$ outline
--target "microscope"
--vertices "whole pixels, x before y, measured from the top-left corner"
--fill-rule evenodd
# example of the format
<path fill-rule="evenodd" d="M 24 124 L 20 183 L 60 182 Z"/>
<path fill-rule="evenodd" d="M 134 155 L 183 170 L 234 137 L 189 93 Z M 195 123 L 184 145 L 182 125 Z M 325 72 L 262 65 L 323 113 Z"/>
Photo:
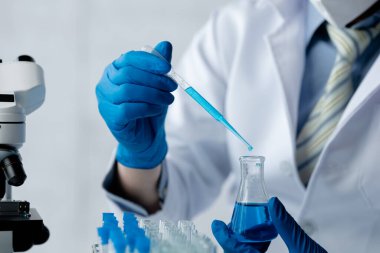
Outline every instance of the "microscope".
<path fill-rule="evenodd" d="M 26 55 L 18 56 L 17 61 L 11 62 L 3 62 L 0 59 L 0 201 L 0 253 L 23 252 L 29 250 L 32 246 L 45 243 L 49 237 L 49 231 L 44 224 L 36 209 L 30 207 L 29 202 L 12 200 L 12 187 L 17 187 L 22 185 L 25 181 L 27 177 L 23 167 L 22 161 L 19 150 L 25 141 L 25 122 L 26 116 L 34 111 L 41 106 L 44 101 L 45 95 L 45 89 L 43 71 L 41 67 L 36 63 L 32 57 Z"/>

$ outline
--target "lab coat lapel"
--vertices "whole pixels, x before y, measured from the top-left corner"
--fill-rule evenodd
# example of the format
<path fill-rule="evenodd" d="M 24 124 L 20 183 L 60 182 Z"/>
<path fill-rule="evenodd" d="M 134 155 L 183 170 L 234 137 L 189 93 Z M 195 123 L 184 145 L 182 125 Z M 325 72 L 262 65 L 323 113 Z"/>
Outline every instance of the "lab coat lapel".
<path fill-rule="evenodd" d="M 272 53 L 273 58 L 278 76 L 281 83 L 281 87 L 279 87 L 283 92 L 283 96 L 287 110 L 290 133 L 290 137 L 293 157 L 292 158 L 293 168 L 295 169 L 294 173 L 297 173 L 294 159 L 296 127 L 297 126 L 298 104 L 300 91 L 302 80 L 305 58 L 304 54 L 305 50 L 305 19 L 304 12 L 300 11 L 303 6 L 301 1 L 293 1 L 294 6 L 291 12 L 289 9 L 279 9 L 284 21 L 273 34 L 269 36 L 268 40 Z M 278 8 L 286 8 L 279 4 L 279 1 L 274 1 L 277 5 Z M 299 181 L 299 185 L 303 190 L 303 185 Z"/>
<path fill-rule="evenodd" d="M 347 106 L 345 111 L 341 119 L 336 131 L 337 132 L 342 129 L 344 125 L 355 113 L 363 105 L 364 105 L 368 97 L 379 88 L 380 84 L 380 56 L 379 56 L 365 77 L 355 93 Z"/>
<path fill-rule="evenodd" d="M 316 174 L 320 174 L 325 172 L 324 166 L 321 166 L 325 160 L 328 155 L 326 151 L 328 150 L 330 145 L 334 142 L 341 131 L 344 131 L 344 128 L 353 116 L 360 111 L 360 108 L 365 105 L 369 98 L 375 93 L 380 92 L 380 80 L 379 76 L 380 70 L 380 57 L 379 55 L 367 74 L 348 104 L 335 130 L 326 144 L 321 154 L 313 174 L 310 179 L 308 189 L 314 188 L 314 180 Z"/>
<path fill-rule="evenodd" d="M 284 19 L 284 21 L 273 34 L 269 36 L 269 43 L 276 66 L 276 70 L 281 82 L 287 109 L 290 127 L 294 131 L 290 132 L 295 143 L 295 137 L 297 121 L 299 96 L 302 80 L 305 58 L 305 40 L 305 25 L 303 12 L 298 11 L 303 7 L 301 1 L 293 1 L 293 6 L 291 10 L 288 4 L 283 6 L 284 3 L 290 1 L 273 1 Z"/>

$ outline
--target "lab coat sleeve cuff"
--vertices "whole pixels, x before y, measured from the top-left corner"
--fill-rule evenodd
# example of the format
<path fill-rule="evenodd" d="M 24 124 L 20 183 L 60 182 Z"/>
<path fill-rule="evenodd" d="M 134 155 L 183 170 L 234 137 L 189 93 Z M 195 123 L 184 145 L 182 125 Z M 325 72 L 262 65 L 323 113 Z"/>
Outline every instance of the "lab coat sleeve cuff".
<path fill-rule="evenodd" d="M 162 163 L 161 175 L 160 176 L 158 184 L 158 192 L 160 204 L 161 208 L 162 207 L 164 203 L 166 198 L 169 178 L 168 173 L 166 161 L 165 159 Z"/>
<path fill-rule="evenodd" d="M 167 160 L 164 160 L 163 167 L 166 174 L 167 180 L 165 189 L 165 193 L 164 202 L 162 205 L 160 210 L 150 216 L 151 219 L 156 220 L 171 220 L 190 219 L 188 207 L 185 202 L 185 195 L 183 189 L 183 182 L 180 175 L 177 170 L 173 168 L 168 164 Z"/>

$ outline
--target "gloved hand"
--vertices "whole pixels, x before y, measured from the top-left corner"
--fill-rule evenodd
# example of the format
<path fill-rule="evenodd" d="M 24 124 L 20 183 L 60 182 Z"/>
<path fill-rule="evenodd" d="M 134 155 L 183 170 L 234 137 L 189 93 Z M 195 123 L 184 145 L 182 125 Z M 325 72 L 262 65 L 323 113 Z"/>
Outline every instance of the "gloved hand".
<path fill-rule="evenodd" d="M 290 214 L 286 210 L 282 203 L 276 198 L 270 198 L 268 205 L 268 209 L 274 225 L 276 228 L 279 234 L 286 244 L 290 253 L 327 253 L 327 251 L 309 237 L 296 222 Z M 265 252 L 269 246 L 269 243 L 257 243 L 251 244 L 238 242 L 226 225 L 221 221 L 215 220 L 212 224 L 212 230 L 215 237 L 226 253 L 254 253 Z"/>
<path fill-rule="evenodd" d="M 177 88 L 177 84 L 171 79 L 164 75 L 170 71 L 171 67 L 170 63 L 172 52 L 172 45 L 168 42 L 161 42 L 155 48 L 167 61 L 149 53 L 141 51 L 131 51 L 121 56 L 108 66 L 107 66 L 101 79 L 97 85 L 96 90 L 99 111 L 113 135 L 119 143 L 117 150 L 116 157 L 117 161 L 125 166 L 135 168 L 148 169 L 153 168 L 160 164 L 164 159 L 168 149 L 165 138 L 164 123 L 168 107 L 174 100 L 174 96 L 170 93 Z"/>

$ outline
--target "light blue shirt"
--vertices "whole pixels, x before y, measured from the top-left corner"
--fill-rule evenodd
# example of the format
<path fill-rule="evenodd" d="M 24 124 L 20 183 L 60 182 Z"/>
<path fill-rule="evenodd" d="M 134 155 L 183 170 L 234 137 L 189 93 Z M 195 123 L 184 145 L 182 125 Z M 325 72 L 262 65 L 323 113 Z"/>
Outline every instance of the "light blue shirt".
<path fill-rule="evenodd" d="M 322 16 L 316 10 L 311 3 L 308 8 L 306 38 L 307 43 L 305 69 L 301 91 L 299 103 L 297 134 L 300 132 L 313 108 L 320 98 L 322 94 L 334 64 L 337 52 L 335 47 L 330 40 L 325 28 L 326 23 Z M 355 62 L 352 70 L 352 74 L 354 89 L 356 90 L 376 58 L 380 51 L 380 36 L 377 36 L 359 58 Z M 371 27 L 380 22 L 380 11 L 370 17 L 355 25 L 353 28 L 366 28 Z"/>
<path fill-rule="evenodd" d="M 301 91 L 299 107 L 299 116 L 297 133 L 305 123 L 315 104 L 321 96 L 326 83 L 335 61 L 336 50 L 330 41 L 324 27 L 325 22 L 321 15 L 309 4 L 307 19 L 306 41 L 309 43 L 306 50 L 306 60 L 304 76 Z M 143 215 L 148 215 L 147 211 L 138 205 L 127 199 L 123 194 L 116 171 L 116 164 L 114 164 L 112 169 L 106 177 L 103 183 L 103 187 L 106 191 L 109 198 L 123 210 L 130 211 Z M 380 35 L 376 40 L 372 42 L 368 48 L 363 54 L 355 63 L 353 67 L 353 78 L 355 89 L 357 87 L 380 52 Z M 165 164 L 164 164 L 158 187 L 161 202 L 164 202 L 166 187 L 169 181 Z M 360 23 L 360 27 L 364 27 L 371 26 L 376 23 L 380 22 L 380 11 L 374 15 Z"/>

